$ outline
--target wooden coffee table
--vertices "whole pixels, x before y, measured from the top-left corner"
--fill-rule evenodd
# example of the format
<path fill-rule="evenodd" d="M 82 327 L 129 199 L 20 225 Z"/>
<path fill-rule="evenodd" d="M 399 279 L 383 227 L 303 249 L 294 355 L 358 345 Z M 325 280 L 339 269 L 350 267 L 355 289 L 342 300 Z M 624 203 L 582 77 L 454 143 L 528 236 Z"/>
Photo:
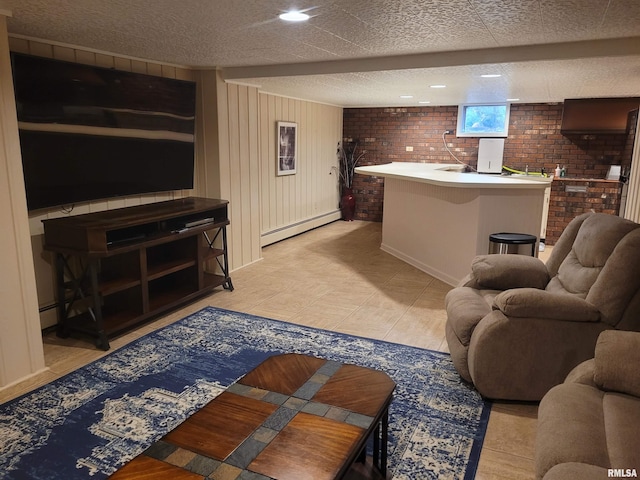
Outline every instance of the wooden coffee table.
<path fill-rule="evenodd" d="M 388 410 L 395 384 L 386 373 L 367 368 L 298 354 L 285 354 L 270 357 L 160 440 L 111 476 L 111 480 L 132 479 L 176 480 L 180 479 L 253 480 L 318 480 L 342 478 L 355 460 L 363 456 L 368 438 L 373 434 L 374 440 L 373 462 L 386 478 Z"/>

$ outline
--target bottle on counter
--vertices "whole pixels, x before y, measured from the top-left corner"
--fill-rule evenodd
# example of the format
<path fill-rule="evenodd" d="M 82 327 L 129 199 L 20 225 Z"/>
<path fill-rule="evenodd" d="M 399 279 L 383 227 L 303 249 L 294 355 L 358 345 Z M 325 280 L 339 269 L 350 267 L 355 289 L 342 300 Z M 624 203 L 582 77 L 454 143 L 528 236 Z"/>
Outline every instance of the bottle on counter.
<path fill-rule="evenodd" d="M 561 175 L 561 167 L 560 169 L 559 165 L 558 163 L 555 169 L 554 176 L 556 177 L 560 177 Z"/>
<path fill-rule="evenodd" d="M 560 175 L 561 177 L 565 177 L 566 175 L 566 168 L 564 165 L 561 169 Z"/>

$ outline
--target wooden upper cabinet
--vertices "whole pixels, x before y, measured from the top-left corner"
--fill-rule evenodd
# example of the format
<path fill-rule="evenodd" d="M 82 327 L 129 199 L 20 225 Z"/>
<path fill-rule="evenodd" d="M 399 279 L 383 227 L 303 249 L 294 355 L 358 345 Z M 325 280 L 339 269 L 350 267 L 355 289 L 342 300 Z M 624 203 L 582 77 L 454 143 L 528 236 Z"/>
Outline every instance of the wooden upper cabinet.
<path fill-rule="evenodd" d="M 564 105 L 561 128 L 561 133 L 566 134 L 623 134 L 628 133 L 630 113 L 640 107 L 640 97 L 624 97 L 622 98 L 601 98 L 569 99 L 565 100 Z"/>

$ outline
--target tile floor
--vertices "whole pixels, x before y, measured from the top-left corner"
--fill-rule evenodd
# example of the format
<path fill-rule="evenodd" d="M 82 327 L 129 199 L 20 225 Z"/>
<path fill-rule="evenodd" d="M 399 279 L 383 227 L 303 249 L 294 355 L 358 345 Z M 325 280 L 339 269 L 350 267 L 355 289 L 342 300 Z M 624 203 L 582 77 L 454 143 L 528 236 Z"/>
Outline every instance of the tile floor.
<path fill-rule="evenodd" d="M 380 250 L 381 223 L 339 221 L 264 248 L 262 260 L 233 272 L 234 292 L 219 291 L 188 306 L 111 341 L 112 350 L 176 320 L 205 306 L 210 305 L 325 329 L 442 351 L 448 351 L 444 333 L 445 320 L 444 297 L 451 287 Z M 533 479 L 533 453 L 537 414 L 537 405 L 500 402 L 493 405 L 476 479 Z M 52 332 L 43 338 L 47 371 L 19 384 L 0 390 L 0 402 L 6 401 L 54 379 L 104 355 L 89 342 L 81 339 L 59 339 Z M 372 478 L 364 469 L 352 478 Z"/>

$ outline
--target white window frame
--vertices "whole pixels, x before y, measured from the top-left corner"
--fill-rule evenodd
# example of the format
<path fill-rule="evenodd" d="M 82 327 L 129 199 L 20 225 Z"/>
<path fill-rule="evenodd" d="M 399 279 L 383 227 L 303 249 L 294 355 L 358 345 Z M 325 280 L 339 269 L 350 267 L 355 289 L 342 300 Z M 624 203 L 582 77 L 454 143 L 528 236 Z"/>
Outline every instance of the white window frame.
<path fill-rule="evenodd" d="M 470 104 L 463 104 L 458 106 L 458 111 L 456 135 L 458 137 L 507 137 L 508 135 L 510 108 L 510 103 L 502 102 L 498 102 L 494 103 Z M 466 131 L 464 126 L 466 118 L 467 110 L 470 107 L 485 107 L 483 106 L 489 107 L 502 106 L 506 107 L 506 113 L 503 128 L 499 130 L 479 132 L 480 131 Z"/>

